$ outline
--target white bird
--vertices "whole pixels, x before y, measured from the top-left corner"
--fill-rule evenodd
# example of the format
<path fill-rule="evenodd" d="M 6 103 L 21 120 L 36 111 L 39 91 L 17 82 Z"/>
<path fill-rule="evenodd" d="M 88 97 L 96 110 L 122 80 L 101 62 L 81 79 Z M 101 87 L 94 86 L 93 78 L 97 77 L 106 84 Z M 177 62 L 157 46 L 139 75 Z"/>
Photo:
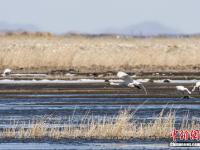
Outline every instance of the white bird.
<path fill-rule="evenodd" d="M 3 72 L 2 76 L 4 77 L 10 75 L 11 73 L 11 69 L 5 69 Z"/>
<path fill-rule="evenodd" d="M 147 91 L 146 89 L 141 82 L 135 80 L 130 76 L 126 73 L 124 72 L 118 72 L 117 75 L 119 78 L 123 80 L 123 82 L 110 82 L 110 85 L 123 86 L 131 87 L 135 87 L 139 89 L 143 89 L 144 90 L 146 95 L 147 95 Z"/>
<path fill-rule="evenodd" d="M 191 93 L 188 89 L 183 86 L 176 86 L 176 90 L 178 95 L 180 95 L 184 97 L 189 97 L 189 96 Z"/>
<path fill-rule="evenodd" d="M 199 81 L 197 82 L 196 83 L 194 87 L 193 87 L 192 91 L 193 93 L 196 89 L 197 88 L 200 93 L 200 81 Z"/>

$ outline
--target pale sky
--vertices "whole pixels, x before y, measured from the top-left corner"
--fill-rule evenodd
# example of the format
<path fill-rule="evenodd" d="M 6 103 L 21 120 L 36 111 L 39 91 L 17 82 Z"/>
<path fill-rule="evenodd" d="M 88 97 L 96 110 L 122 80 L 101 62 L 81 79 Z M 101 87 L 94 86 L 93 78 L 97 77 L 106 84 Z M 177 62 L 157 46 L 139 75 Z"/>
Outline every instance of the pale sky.
<path fill-rule="evenodd" d="M 187 33 L 200 33 L 200 21 L 199 17 L 200 13 L 200 0 L 0 0 L 0 21 L 19 24 L 30 24 L 34 25 L 43 30 L 52 32 L 59 33 L 70 31 L 92 32 L 96 32 L 100 30 L 112 27 L 121 28 L 147 21 L 154 21 L 184 32 Z"/>

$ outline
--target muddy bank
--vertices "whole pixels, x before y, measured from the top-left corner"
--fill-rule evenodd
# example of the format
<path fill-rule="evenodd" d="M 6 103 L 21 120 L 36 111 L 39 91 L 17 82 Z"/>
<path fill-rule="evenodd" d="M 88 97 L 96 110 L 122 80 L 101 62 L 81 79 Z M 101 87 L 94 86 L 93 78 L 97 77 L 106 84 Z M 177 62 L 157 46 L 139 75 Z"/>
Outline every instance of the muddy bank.
<path fill-rule="evenodd" d="M 81 96 L 75 95 L 71 97 L 77 98 L 82 97 L 88 98 L 86 97 L 91 97 L 91 93 L 94 98 L 96 97 L 109 98 L 109 97 L 114 98 L 121 98 L 125 97 L 134 98 L 164 98 L 181 97 L 176 94 L 176 90 L 175 86 L 179 85 L 183 85 L 189 89 L 191 90 L 194 84 L 192 83 L 152 83 L 148 82 L 144 84 L 148 92 L 146 96 L 143 90 L 135 88 L 121 87 L 112 86 L 105 82 L 101 82 L 103 83 L 47 83 L 19 84 L 0 84 L 0 96 L 4 96 L 4 97 L 8 96 L 8 97 L 13 95 L 11 94 L 82 94 Z M 200 94 L 197 92 L 193 92 L 190 97 L 200 97 Z M 99 95 L 94 95 L 96 94 L 101 94 Z M 113 95 L 108 95 L 110 94 L 115 94 Z"/>

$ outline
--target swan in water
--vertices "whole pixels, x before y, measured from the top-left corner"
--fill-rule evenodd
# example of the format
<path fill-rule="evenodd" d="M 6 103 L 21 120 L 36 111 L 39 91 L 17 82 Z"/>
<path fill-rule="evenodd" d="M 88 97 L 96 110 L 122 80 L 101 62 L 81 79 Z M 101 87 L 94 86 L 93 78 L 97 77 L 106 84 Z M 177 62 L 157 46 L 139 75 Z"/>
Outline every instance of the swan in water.
<path fill-rule="evenodd" d="M 110 82 L 109 80 L 110 85 L 120 86 L 124 86 L 131 87 L 131 88 L 135 87 L 139 89 L 143 89 L 146 95 L 147 95 L 147 91 L 146 89 L 141 82 L 138 81 L 133 79 L 131 76 L 124 72 L 121 72 L 121 71 L 117 73 L 117 77 L 118 77 L 124 81 L 122 82 Z"/>

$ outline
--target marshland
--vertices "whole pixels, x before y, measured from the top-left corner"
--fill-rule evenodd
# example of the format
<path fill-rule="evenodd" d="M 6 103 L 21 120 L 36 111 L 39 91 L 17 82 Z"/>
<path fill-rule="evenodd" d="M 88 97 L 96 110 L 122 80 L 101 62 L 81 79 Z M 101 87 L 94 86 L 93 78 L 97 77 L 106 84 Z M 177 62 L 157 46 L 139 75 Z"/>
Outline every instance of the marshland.
<path fill-rule="evenodd" d="M 30 33 L 13 33 L 0 36 L 0 68 L 3 69 L 7 67 L 14 69 L 21 69 L 42 71 L 55 70 L 65 70 L 70 68 L 82 72 L 92 72 L 115 71 L 123 70 L 130 71 L 138 71 L 145 70 L 145 72 L 150 71 L 163 71 L 167 72 L 172 71 L 180 71 L 189 72 L 198 71 L 200 62 L 199 57 L 199 49 L 200 47 L 199 36 L 179 37 L 160 37 L 138 38 L 112 35 L 108 36 L 98 36 L 94 37 L 85 35 L 77 35 L 55 36 L 50 34 L 40 33 L 42 34 Z"/>
<path fill-rule="evenodd" d="M 2 74 L 6 68 L 11 69 L 11 72 L 0 77 L 0 146 L 7 148 L 14 146 L 19 148 L 23 146 L 45 147 L 49 149 L 54 148 L 66 149 L 66 145 L 71 149 L 90 148 L 103 149 L 128 149 L 139 148 L 141 149 L 150 148 L 152 144 L 158 149 L 168 149 L 172 138 L 170 134 L 174 129 L 191 131 L 200 128 L 199 117 L 199 110 L 200 102 L 198 89 L 192 93 L 188 99 L 176 94 L 176 86 L 183 86 L 192 91 L 195 83 L 199 81 L 199 67 L 198 50 L 200 45 L 198 36 L 184 37 L 121 37 L 113 35 L 106 36 L 70 35 L 55 36 L 50 34 L 28 33 L 13 33 L 0 36 L 0 58 L 0 66 Z M 123 71 L 128 73 L 135 82 L 142 83 L 147 90 L 147 95 L 143 90 L 124 86 L 114 86 L 109 83 L 119 81 L 118 71 Z M 22 145 L 21 141 L 25 141 Z"/>
<path fill-rule="evenodd" d="M 163 1 L 157 0 L 116 0 L 50 0 L 20 0 L 16 1 L 2 0 L 0 7 L 0 150 L 20 150 L 24 149 L 41 150 L 63 150 L 70 149 L 86 150 L 90 149 L 101 150 L 138 150 L 200 149 L 200 29 L 200 20 L 196 18 L 200 12 L 200 1 L 196 0 L 185 1 L 179 0 L 167 0 Z"/>

